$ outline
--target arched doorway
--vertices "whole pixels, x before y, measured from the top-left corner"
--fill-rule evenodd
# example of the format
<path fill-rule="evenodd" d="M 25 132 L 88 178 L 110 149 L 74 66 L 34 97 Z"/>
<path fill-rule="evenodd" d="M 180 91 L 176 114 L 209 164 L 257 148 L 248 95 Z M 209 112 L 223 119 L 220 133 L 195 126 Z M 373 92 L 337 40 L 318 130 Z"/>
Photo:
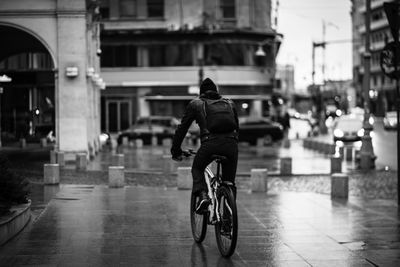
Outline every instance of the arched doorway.
<path fill-rule="evenodd" d="M 55 135 L 55 87 L 54 62 L 52 57 L 48 50 L 43 43 L 34 36 L 26 31 L 10 26 L 4 25 L 0 25 L 0 34 L 2 42 L 0 44 L 0 75 L 5 75 L 11 78 L 11 82 L 0 82 L 0 91 L 1 137 L 2 145 L 7 145 L 13 143 L 21 138 L 25 138 L 29 142 L 39 142 L 40 138 Z"/>

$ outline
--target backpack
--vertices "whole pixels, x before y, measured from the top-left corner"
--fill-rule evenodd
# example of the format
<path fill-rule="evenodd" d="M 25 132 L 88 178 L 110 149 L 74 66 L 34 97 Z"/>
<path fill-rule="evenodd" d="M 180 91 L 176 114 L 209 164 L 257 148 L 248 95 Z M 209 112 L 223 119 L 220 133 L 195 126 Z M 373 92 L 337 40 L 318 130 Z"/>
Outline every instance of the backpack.
<path fill-rule="evenodd" d="M 208 99 L 203 99 L 204 106 L 203 107 L 205 113 L 206 123 L 207 130 L 211 133 L 226 133 L 233 132 L 238 126 L 235 117 L 233 109 L 229 100 L 223 98 L 214 100 Z"/>

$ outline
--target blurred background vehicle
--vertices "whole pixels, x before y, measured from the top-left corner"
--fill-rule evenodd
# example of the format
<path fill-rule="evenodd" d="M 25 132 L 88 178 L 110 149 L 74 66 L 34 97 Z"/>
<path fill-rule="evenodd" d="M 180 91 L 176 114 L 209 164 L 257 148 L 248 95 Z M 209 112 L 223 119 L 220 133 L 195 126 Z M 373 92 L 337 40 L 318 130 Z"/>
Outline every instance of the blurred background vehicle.
<path fill-rule="evenodd" d="M 136 120 L 135 124 L 118 134 L 117 141 L 118 144 L 122 144 L 123 137 L 127 137 L 129 142 L 136 139 L 142 139 L 144 144 L 151 144 L 151 139 L 153 135 L 157 137 L 158 144 L 162 144 L 162 139 L 167 138 L 172 138 L 175 132 L 176 128 L 179 124 L 179 120 L 172 116 L 150 116 L 146 117 L 140 117 Z"/>
<path fill-rule="evenodd" d="M 102 133 L 99 135 L 100 147 L 101 147 L 105 145 L 110 145 L 111 141 L 111 137 L 109 133 Z"/>
<path fill-rule="evenodd" d="M 390 112 L 386 112 L 384 117 L 383 119 L 384 129 L 387 130 L 393 130 L 397 129 L 397 112 L 395 111 L 388 111 Z"/>
<path fill-rule="evenodd" d="M 353 114 L 349 115 L 346 115 L 342 116 L 335 121 L 333 131 L 333 136 L 334 142 L 338 141 L 349 142 L 360 141 L 362 136 L 364 135 L 363 122 L 363 120 L 359 117 Z"/>
<path fill-rule="evenodd" d="M 267 118 L 261 117 L 240 117 L 239 120 L 239 142 L 247 142 L 253 145 L 257 145 L 257 139 L 262 138 L 264 141 L 264 145 L 274 142 L 282 140 L 284 136 L 283 126 L 276 122 L 274 122 Z"/>

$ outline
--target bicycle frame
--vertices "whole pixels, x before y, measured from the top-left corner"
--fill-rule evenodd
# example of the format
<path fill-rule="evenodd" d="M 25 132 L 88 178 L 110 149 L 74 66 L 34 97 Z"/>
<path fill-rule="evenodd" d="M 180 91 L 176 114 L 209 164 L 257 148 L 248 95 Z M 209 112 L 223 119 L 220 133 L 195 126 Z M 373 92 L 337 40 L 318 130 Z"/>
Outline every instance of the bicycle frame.
<path fill-rule="evenodd" d="M 210 224 L 214 224 L 221 221 L 220 215 L 218 211 L 219 211 L 219 203 L 218 203 L 216 194 L 221 182 L 220 175 L 219 176 L 220 171 L 220 167 L 221 163 L 217 161 L 217 172 L 215 176 L 209 167 L 208 166 L 205 170 L 205 178 L 208 189 L 208 194 L 211 200 L 211 204 L 208 207 L 209 213 L 209 217 L 208 215 L 209 220 L 208 223 Z M 216 220 L 213 218 L 216 217 Z"/>

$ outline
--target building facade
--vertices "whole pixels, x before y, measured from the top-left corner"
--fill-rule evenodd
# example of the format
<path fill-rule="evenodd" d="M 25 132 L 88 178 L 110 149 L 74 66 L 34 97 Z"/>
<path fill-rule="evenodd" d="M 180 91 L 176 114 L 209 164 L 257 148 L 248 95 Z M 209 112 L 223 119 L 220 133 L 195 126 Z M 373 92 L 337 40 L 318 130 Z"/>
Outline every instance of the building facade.
<path fill-rule="evenodd" d="M 102 129 L 109 132 L 117 132 L 123 130 L 133 123 L 138 116 L 159 115 L 169 115 L 180 117 L 185 107 L 199 92 L 199 82 L 206 77 L 213 79 L 219 87 L 220 93 L 234 99 L 241 115 L 267 115 L 269 111 L 268 103 L 272 95 L 275 70 L 275 57 L 279 47 L 280 37 L 271 26 L 271 2 L 263 0 L 184 0 L 109 0 L 102 2 L 101 10 L 102 18 L 101 43 L 101 73 L 107 85 L 101 96 Z"/>
<path fill-rule="evenodd" d="M 66 153 L 66 158 L 80 152 L 87 152 L 94 153 L 99 149 L 100 117 L 100 87 L 104 86 L 99 79 L 100 66 L 98 57 L 100 24 L 98 20 L 99 16 L 99 8 L 96 1 L 74 0 L 42 0 L 38 1 L 22 0 L 1 0 L 0 5 L 0 33 L 2 41 L 0 45 L 0 74 L 11 78 L 11 82 L 1 83 L 1 103 L 0 114 L 1 138 L 4 144 L 24 137 L 28 142 L 49 135 L 55 136 L 55 148 Z"/>
<path fill-rule="evenodd" d="M 395 80 L 385 76 L 380 67 L 380 54 L 386 43 L 393 41 L 393 39 L 383 7 L 383 2 L 393 2 L 396 0 L 371 0 L 371 12 L 370 17 L 371 21 L 370 32 L 370 45 L 371 59 L 369 100 L 371 112 L 378 116 L 382 116 L 387 111 L 395 110 L 396 106 L 395 101 L 396 97 Z M 356 91 L 357 105 L 362 107 L 364 101 L 362 87 L 363 81 L 364 67 L 363 58 L 365 51 L 365 39 L 366 31 L 364 18 L 366 11 L 366 0 L 352 0 L 352 12 L 351 10 L 352 20 L 353 48 L 353 80 Z"/>

